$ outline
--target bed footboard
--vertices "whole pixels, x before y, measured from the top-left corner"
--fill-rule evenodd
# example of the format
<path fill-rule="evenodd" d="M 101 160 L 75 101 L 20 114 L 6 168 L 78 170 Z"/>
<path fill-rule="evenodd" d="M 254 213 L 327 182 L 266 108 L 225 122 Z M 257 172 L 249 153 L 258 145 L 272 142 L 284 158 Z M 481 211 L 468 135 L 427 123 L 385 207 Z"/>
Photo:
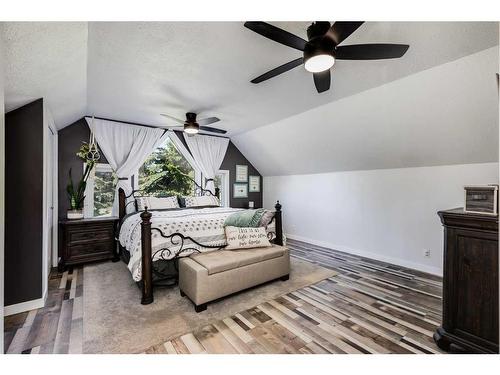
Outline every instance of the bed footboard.
<path fill-rule="evenodd" d="M 196 250 L 189 248 L 184 248 L 184 240 L 188 239 L 196 245 L 208 248 L 220 249 L 220 246 L 215 246 L 203 245 L 193 240 L 192 238 L 183 236 L 181 233 L 175 233 L 169 236 L 165 236 L 159 229 L 151 227 L 151 220 L 152 214 L 146 209 L 140 214 L 141 220 L 141 229 L 142 269 L 142 276 L 141 289 L 142 293 L 141 304 L 149 304 L 154 301 L 153 290 L 153 274 L 152 237 L 152 229 L 158 231 L 163 237 L 168 238 L 174 243 L 174 238 L 180 240 L 180 248 L 176 251 L 175 258 L 185 251 Z M 282 207 L 278 200 L 275 206 L 275 214 L 274 218 L 276 227 L 275 237 L 273 243 L 283 246 L 282 212 L 281 209 Z M 171 256 L 169 248 L 158 251 L 167 251 Z"/>
<path fill-rule="evenodd" d="M 142 291 L 141 305 L 149 304 L 154 301 L 153 292 L 152 269 L 152 244 L 151 239 L 152 235 L 151 230 L 151 219 L 152 215 L 147 209 L 140 214 L 141 220 L 141 236 L 142 264 L 142 283 L 141 287 Z"/>
<path fill-rule="evenodd" d="M 282 219 L 282 213 L 281 209 L 282 207 L 278 200 L 275 206 L 275 213 L 276 237 L 274 241 L 275 244 L 278 245 L 283 246 L 283 242 Z"/>

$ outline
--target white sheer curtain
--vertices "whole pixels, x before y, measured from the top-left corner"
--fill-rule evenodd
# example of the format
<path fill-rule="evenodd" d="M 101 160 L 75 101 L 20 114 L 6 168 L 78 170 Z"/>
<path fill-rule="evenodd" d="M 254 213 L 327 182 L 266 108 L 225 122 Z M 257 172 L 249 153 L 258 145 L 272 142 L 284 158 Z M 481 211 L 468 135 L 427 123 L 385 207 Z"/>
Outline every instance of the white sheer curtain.
<path fill-rule="evenodd" d="M 118 216 L 118 189 L 122 188 L 128 196 L 132 190 L 130 178 L 140 167 L 151 153 L 162 143 L 163 143 L 168 135 L 163 129 L 138 126 L 112 121 L 94 119 L 93 124 L 93 129 L 96 140 L 101 150 L 111 167 L 115 172 L 119 179 L 116 188 L 112 211 L 112 215 Z M 90 126 L 91 118 L 86 118 L 87 122 Z"/>
<path fill-rule="evenodd" d="M 182 155 L 191 166 L 196 170 L 197 166 L 193 157 L 190 152 L 185 146 L 184 144 L 177 134 L 177 133 L 172 130 L 168 130 L 168 134 L 170 139 L 176 148 Z"/>
<path fill-rule="evenodd" d="M 214 179 L 224 158 L 229 142 L 228 138 L 200 135 L 188 136 L 184 133 L 185 140 L 194 159 L 195 164 L 206 179 L 211 179 L 204 188 L 214 192 Z"/>

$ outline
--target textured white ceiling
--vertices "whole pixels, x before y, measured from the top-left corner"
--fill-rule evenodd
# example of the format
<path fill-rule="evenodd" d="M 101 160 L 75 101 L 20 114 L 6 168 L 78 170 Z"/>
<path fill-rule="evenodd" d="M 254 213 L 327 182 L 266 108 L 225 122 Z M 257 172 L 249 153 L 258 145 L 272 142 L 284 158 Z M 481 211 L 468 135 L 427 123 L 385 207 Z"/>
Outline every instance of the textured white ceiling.
<path fill-rule="evenodd" d="M 120 22 L 92 23 L 5 23 L 6 59 L 6 105 L 9 110 L 41 96 L 45 98 L 53 113 L 57 125 L 60 129 L 86 114 L 148 124 L 168 124 L 158 113 L 164 112 L 181 118 L 187 110 L 202 111 L 202 116 L 217 116 L 223 120 L 217 125 L 226 129 L 233 135 L 268 124 L 446 62 L 480 51 L 498 44 L 497 23 L 409 23 L 367 22 L 343 43 L 397 42 L 410 44 L 410 49 L 402 59 L 379 61 L 338 61 L 333 70 L 332 89 L 320 95 L 315 91 L 311 75 L 301 67 L 259 85 L 252 85 L 249 80 L 276 66 L 300 56 L 299 52 L 266 39 L 243 27 L 243 22 L 207 22 L 187 23 L 165 22 L 146 23 Z M 308 22 L 284 22 L 277 25 L 304 37 Z"/>
<path fill-rule="evenodd" d="M 233 141 L 258 170 L 265 176 L 319 173 L 325 172 L 475 163 L 498 161 L 499 115 L 496 74 L 499 68 L 499 50 L 497 46 L 477 53 L 325 105 L 260 128 L 233 137 Z"/>
<path fill-rule="evenodd" d="M 70 124 L 82 116 L 87 111 L 87 23 L 9 22 L 3 24 L 4 35 L 5 65 L 5 108 L 9 111 L 41 97 L 45 100 L 53 115 L 56 125 L 60 128 Z"/>

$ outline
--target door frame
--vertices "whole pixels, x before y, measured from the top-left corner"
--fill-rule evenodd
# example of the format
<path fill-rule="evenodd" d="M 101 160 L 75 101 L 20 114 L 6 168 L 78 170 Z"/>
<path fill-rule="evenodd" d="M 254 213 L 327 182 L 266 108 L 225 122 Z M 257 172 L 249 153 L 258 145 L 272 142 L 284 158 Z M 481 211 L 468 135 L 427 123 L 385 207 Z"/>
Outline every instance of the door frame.
<path fill-rule="evenodd" d="M 222 202 L 224 207 L 230 207 L 230 193 L 231 195 L 230 186 L 230 171 L 228 170 L 220 170 L 216 173 L 224 175 L 224 180 L 223 178 L 225 194 L 224 195 L 224 202 Z"/>
<path fill-rule="evenodd" d="M 43 242 L 42 267 L 42 299 L 45 300 L 48 292 L 48 284 L 50 269 L 57 261 L 58 216 L 57 211 L 57 185 L 58 181 L 57 176 L 57 135 L 58 133 L 49 110 L 44 104 L 43 120 L 44 124 L 43 135 L 43 145 L 44 149 L 43 160 L 43 228 L 42 240 Z M 50 209 L 47 198 L 49 193 L 48 188 L 48 182 L 50 177 L 52 180 L 52 201 L 53 205 L 52 222 L 52 249 L 48 248 L 49 225 L 48 220 L 49 216 L 48 214 Z M 48 166 L 51 161 L 52 165 L 52 172 L 53 176 L 48 176 Z M 48 154 L 48 146 L 50 141 L 53 142 L 51 155 Z M 49 252 L 51 252 L 52 264 L 48 264 L 48 258 Z"/>
<path fill-rule="evenodd" d="M 58 132 L 56 127 L 55 129 L 55 125 L 52 121 L 51 125 L 51 129 L 53 133 L 53 167 L 53 206 L 53 216 L 52 214 L 53 223 L 52 258 L 52 267 L 57 267 L 59 259 L 58 258 L 58 238 L 59 221 L 58 204 L 58 170 Z"/>

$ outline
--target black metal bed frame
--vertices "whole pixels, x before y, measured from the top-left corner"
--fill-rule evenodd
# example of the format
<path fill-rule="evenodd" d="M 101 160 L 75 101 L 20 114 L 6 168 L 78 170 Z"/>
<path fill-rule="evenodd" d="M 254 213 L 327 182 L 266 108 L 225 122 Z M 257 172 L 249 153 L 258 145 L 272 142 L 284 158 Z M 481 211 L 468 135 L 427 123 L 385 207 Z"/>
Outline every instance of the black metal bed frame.
<path fill-rule="evenodd" d="M 142 280 L 138 283 L 142 291 L 141 304 L 149 304 L 154 301 L 153 290 L 154 286 L 168 286 L 175 285 L 178 280 L 178 260 L 187 253 L 200 253 L 200 248 L 216 250 L 220 250 L 228 245 L 208 245 L 202 244 L 190 237 L 178 232 L 166 236 L 159 228 L 155 228 L 151 226 L 151 213 L 146 206 L 145 210 L 140 214 L 141 220 Z M 275 206 L 275 214 L 270 222 L 275 222 L 275 232 L 268 232 L 268 238 L 277 245 L 283 245 L 281 204 L 280 206 L 279 200 Z M 136 198 L 142 197 L 134 194 L 143 190 L 133 190 L 127 197 L 123 188 L 119 188 L 119 216 L 120 228 L 126 213 L 127 208 L 129 204 L 134 203 L 137 212 Z M 163 237 L 170 240 L 171 245 L 152 252 L 152 231 L 156 231 Z M 175 273 L 165 273 L 159 270 L 153 261 L 156 257 L 163 261 L 170 262 L 174 265 Z M 215 188 L 215 193 L 207 189 L 203 188 L 191 178 L 195 186 L 194 191 L 195 196 L 211 195 L 218 198 L 219 194 L 218 188 Z M 125 249 L 119 244 L 121 255 Z M 127 203 L 126 200 L 132 197 L 135 198 Z M 153 273 L 157 277 L 153 284 Z M 194 247 L 193 244 L 199 247 L 199 248 Z"/>

